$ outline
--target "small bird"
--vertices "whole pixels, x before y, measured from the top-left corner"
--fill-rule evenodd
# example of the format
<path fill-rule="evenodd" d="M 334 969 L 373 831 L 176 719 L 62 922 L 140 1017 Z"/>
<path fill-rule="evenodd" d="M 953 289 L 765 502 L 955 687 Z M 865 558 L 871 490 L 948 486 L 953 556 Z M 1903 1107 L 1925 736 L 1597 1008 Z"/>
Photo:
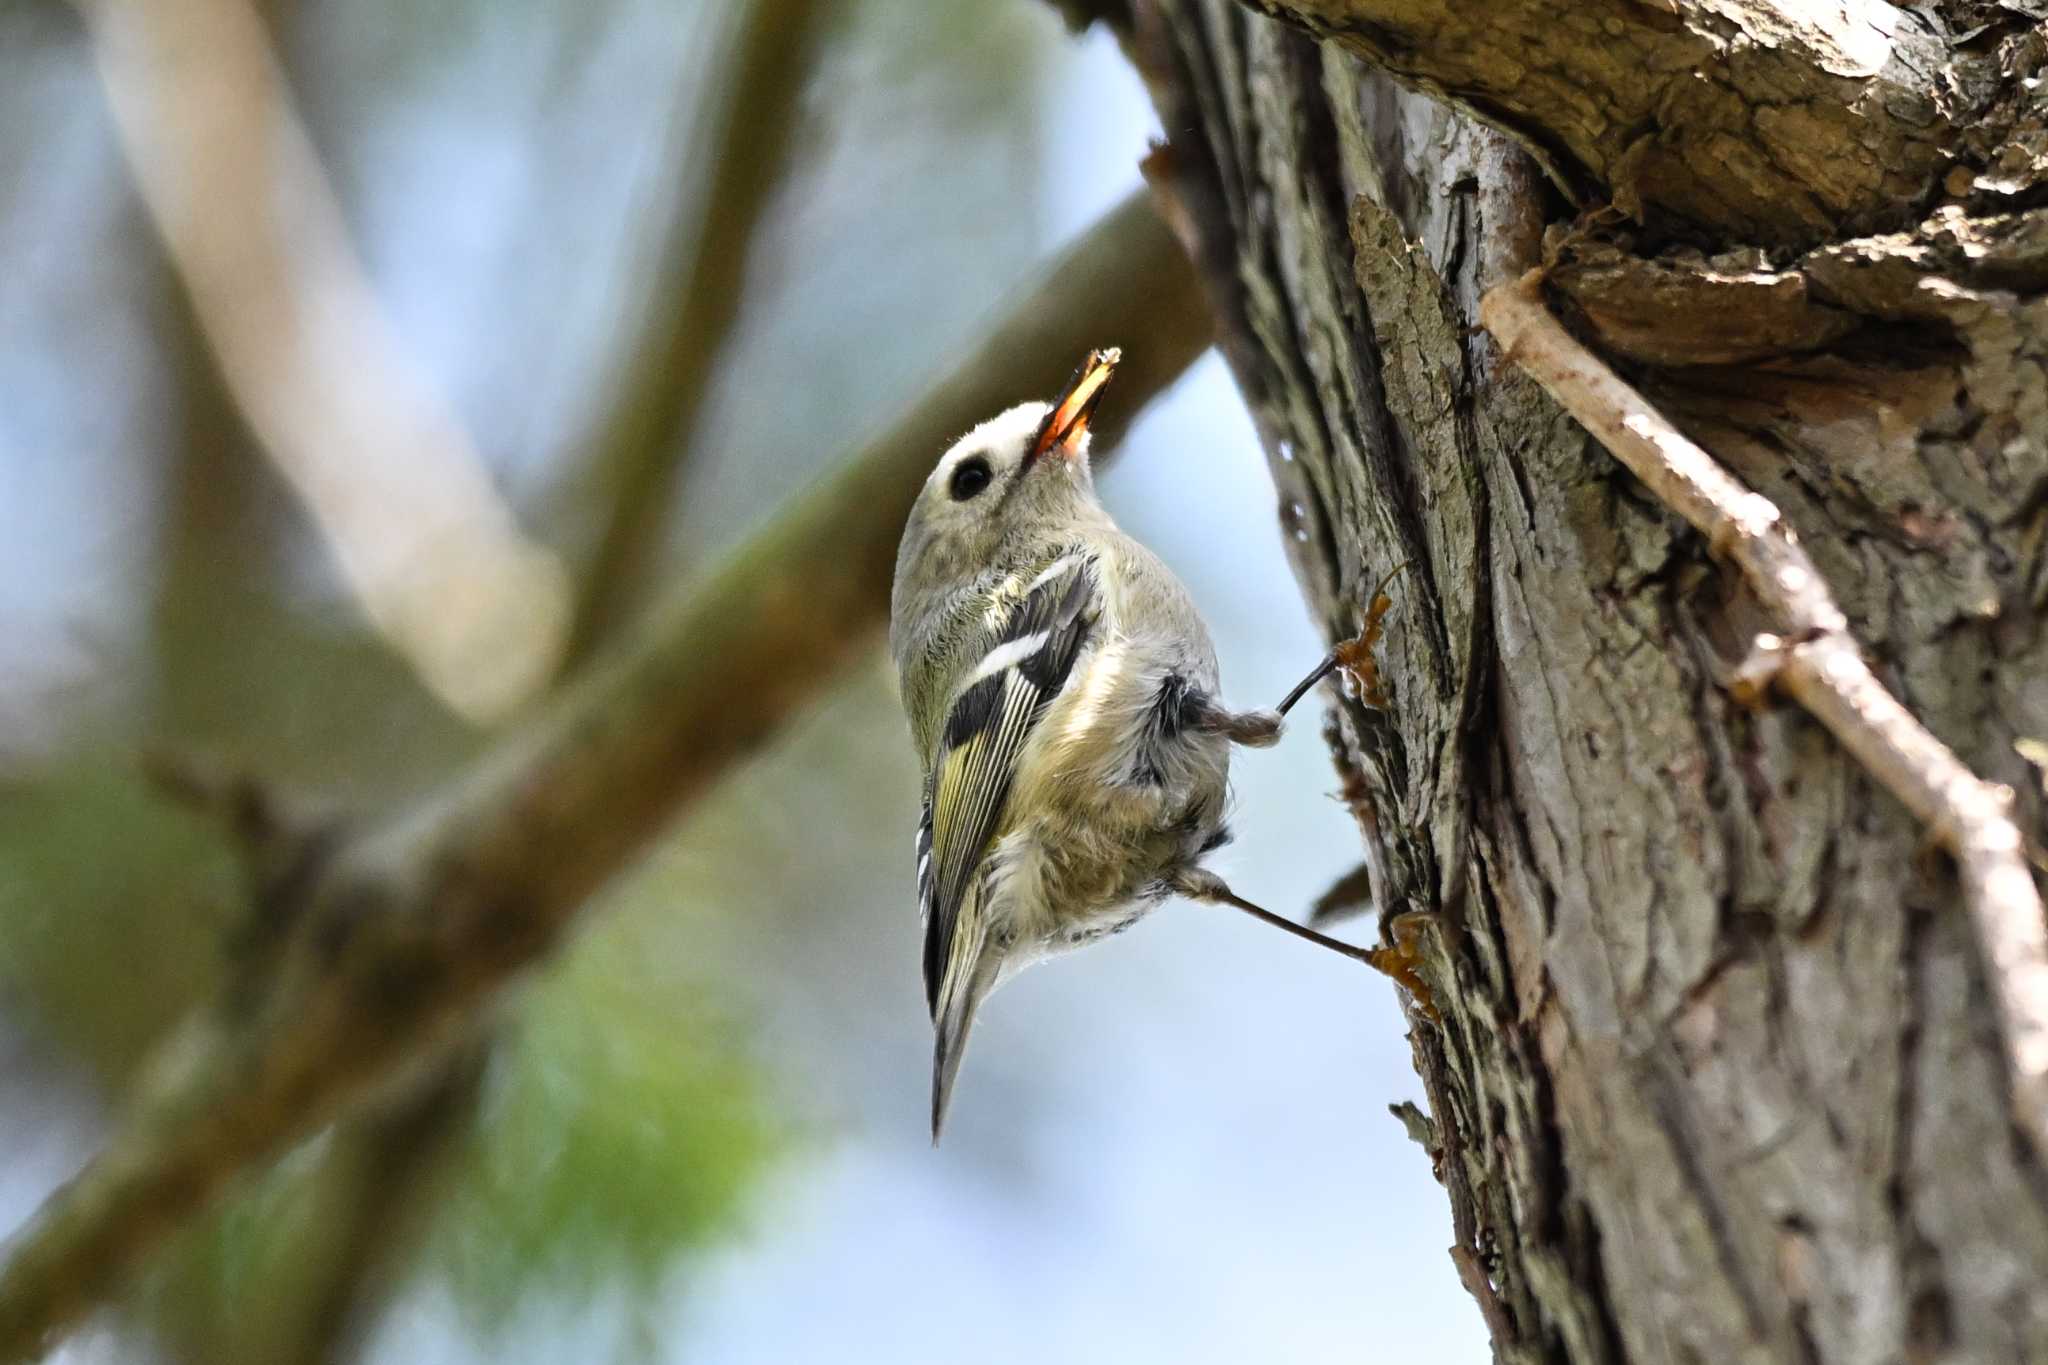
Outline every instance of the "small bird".
<path fill-rule="evenodd" d="M 943 455 L 915 502 L 899 547 L 892 594 L 890 645 L 925 780 L 915 859 L 924 933 L 923 974 L 935 1035 L 931 1123 L 936 1145 L 976 1010 L 996 987 L 1035 961 L 1124 930 L 1172 894 L 1231 906 L 1389 972 L 1384 949 L 1361 949 L 1323 936 L 1244 901 L 1199 860 L 1224 843 L 1230 744 L 1264 748 L 1279 740 L 1285 713 L 1341 660 L 1333 651 L 1276 708 L 1234 712 L 1219 701 L 1217 664 L 1207 628 L 1181 583 L 1150 551 L 1120 530 L 1096 498 L 1089 461 L 1089 421 L 1121 355 L 1114 348 L 1091 353 L 1058 403 L 1023 403 L 976 427 Z"/>

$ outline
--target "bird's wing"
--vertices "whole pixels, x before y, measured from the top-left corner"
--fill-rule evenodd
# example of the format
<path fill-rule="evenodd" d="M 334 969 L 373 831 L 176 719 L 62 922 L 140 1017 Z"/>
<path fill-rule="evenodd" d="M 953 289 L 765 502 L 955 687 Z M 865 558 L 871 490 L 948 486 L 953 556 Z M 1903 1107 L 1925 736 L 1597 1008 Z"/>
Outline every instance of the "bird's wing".
<path fill-rule="evenodd" d="M 984 938 L 979 897 L 968 895 L 987 849 L 999 829 L 1017 765 L 1028 738 L 1050 701 L 1067 685 L 1076 658 L 1099 611 L 1093 560 L 1078 553 L 1062 557 L 1026 583 L 990 632 L 987 648 L 954 695 L 930 770 L 918 840 L 918 881 L 925 932 L 924 971 L 929 1006 L 937 1019 L 942 1001 L 970 977 Z"/>

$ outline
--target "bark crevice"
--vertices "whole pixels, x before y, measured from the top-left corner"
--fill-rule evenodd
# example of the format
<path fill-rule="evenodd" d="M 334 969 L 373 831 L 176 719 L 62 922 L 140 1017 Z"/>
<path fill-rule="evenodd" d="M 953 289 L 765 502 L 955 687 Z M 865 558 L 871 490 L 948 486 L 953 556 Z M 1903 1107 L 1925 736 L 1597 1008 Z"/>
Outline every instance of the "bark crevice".
<path fill-rule="evenodd" d="M 1392 681 L 1384 711 L 1346 702 L 1329 731 L 1381 914 L 1433 908 L 1423 968 L 1444 1018 L 1410 1016 L 1466 1282 L 1480 1270 L 1500 1360 L 1861 1362 L 1876 1359 L 2048 1360 L 2048 1197 L 2008 1115 L 1996 1020 L 1954 878 L 1921 857 L 1917 825 L 1824 732 L 1793 710 L 1751 714 L 1724 689 L 1767 621 L 1754 593 L 1537 390 L 1472 333 L 1480 294 L 1531 264 L 1552 264 L 1554 296 L 1583 335 L 1797 530 L 1880 676 L 1982 776 L 2024 789 L 2020 818 L 2041 829 L 2043 798 L 2014 742 L 2048 734 L 2048 257 L 2033 216 L 2048 200 L 2036 17 L 1967 3 L 1891 11 L 1900 20 L 1883 55 L 1821 32 L 1733 51 L 1762 6 L 1628 6 L 1607 49 L 1572 59 L 1640 68 L 1584 85 L 1523 81 L 1515 101 L 1479 80 L 1451 79 L 1457 61 L 1483 62 L 1519 41 L 1515 5 L 1466 11 L 1402 0 L 1261 0 L 1294 27 L 1198 0 L 1133 6 L 1133 44 L 1172 140 L 1168 182 L 1253 412 L 1310 606 L 1334 638 L 1348 632 L 1356 595 L 1414 549 L 1430 569 L 1396 588 L 1382 671 Z M 1575 220 L 1524 145 L 1486 125 L 1505 114 L 1521 133 L 1570 152 L 1564 183 L 1593 208 Z M 1643 55 L 1705 44 L 1717 64 L 1701 92 L 1673 94 L 1697 60 L 1661 68 Z M 1545 10 L 1555 47 L 1604 7 Z M 1622 100 L 1597 132 L 1573 130 L 1574 101 Z M 1500 28 L 1494 55 L 1459 48 L 1459 24 Z"/>

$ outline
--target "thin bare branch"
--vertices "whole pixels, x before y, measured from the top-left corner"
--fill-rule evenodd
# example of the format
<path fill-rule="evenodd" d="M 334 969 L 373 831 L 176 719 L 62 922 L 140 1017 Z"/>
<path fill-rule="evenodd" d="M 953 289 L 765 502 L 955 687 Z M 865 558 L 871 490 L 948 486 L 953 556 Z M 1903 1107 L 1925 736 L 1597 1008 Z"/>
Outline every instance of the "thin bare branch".
<path fill-rule="evenodd" d="M 1871 672 L 1827 586 L 1772 502 L 1744 486 L 1562 327 L 1543 301 L 1540 269 L 1486 294 L 1480 319 L 1512 359 L 1583 425 L 1665 505 L 1676 511 L 1740 568 L 1752 592 L 1779 621 L 1780 634 L 1762 637 L 1735 680 L 1739 695 L 1757 696 L 1774 683 L 1797 700 L 1952 853 L 1984 957 L 2003 1029 L 2014 1119 L 2038 1153 L 2048 1157 L 2048 932 L 2041 899 L 2024 860 L 2022 835 L 2011 817 L 2012 790 L 1978 778 L 1889 692 Z"/>
<path fill-rule="evenodd" d="M 569 585 L 553 554 L 524 537 L 454 414 L 410 366 L 373 293 L 309 138 L 294 111 L 261 18 L 245 0 L 81 0 L 101 78 L 126 157 L 234 401 L 324 537 L 345 582 L 371 622 L 437 697 L 468 720 L 491 721 L 523 701 L 551 676 L 566 635 Z"/>
<path fill-rule="evenodd" d="M 803 87 L 829 7 L 820 0 L 753 0 L 746 7 L 730 64 L 733 72 L 711 139 L 693 156 L 713 168 L 702 215 L 678 214 L 667 230 L 648 331 L 638 346 L 598 444 L 599 478 L 608 511 L 572 622 L 568 663 L 578 663 L 619 626 L 644 590 L 719 356 L 737 318 L 751 258 L 765 210 L 794 158 Z"/>
<path fill-rule="evenodd" d="M 884 624 L 899 528 L 938 451 L 980 419 L 1025 395 L 1054 392 L 1089 347 L 1120 341 L 1127 357 L 1097 427 L 1105 440 L 1208 347 L 1212 331 L 1199 286 L 1180 249 L 1141 192 L 1119 206 L 1065 252 L 975 347 L 898 422 L 856 451 L 699 586 L 674 597 L 625 642 L 440 792 L 347 840 L 308 882 L 258 998 L 199 1018 L 167 1051 L 108 1147 L 45 1204 L 10 1244 L 0 1275 L 0 1361 L 33 1357 L 109 1293 L 166 1233 L 206 1207 L 237 1172 L 276 1155 L 465 1032 L 462 1026 L 521 970 L 545 956 L 596 890 L 849 664 L 865 656 Z"/>

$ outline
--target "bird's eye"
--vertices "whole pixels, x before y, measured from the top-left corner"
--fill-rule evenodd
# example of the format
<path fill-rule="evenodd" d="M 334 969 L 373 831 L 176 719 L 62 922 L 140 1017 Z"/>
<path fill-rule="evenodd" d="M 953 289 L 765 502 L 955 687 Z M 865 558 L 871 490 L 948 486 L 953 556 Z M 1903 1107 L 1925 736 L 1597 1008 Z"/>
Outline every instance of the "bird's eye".
<path fill-rule="evenodd" d="M 991 466 L 986 458 L 978 455 L 962 461 L 952 473 L 949 488 L 951 497 L 956 501 L 970 500 L 986 489 L 992 479 Z"/>

